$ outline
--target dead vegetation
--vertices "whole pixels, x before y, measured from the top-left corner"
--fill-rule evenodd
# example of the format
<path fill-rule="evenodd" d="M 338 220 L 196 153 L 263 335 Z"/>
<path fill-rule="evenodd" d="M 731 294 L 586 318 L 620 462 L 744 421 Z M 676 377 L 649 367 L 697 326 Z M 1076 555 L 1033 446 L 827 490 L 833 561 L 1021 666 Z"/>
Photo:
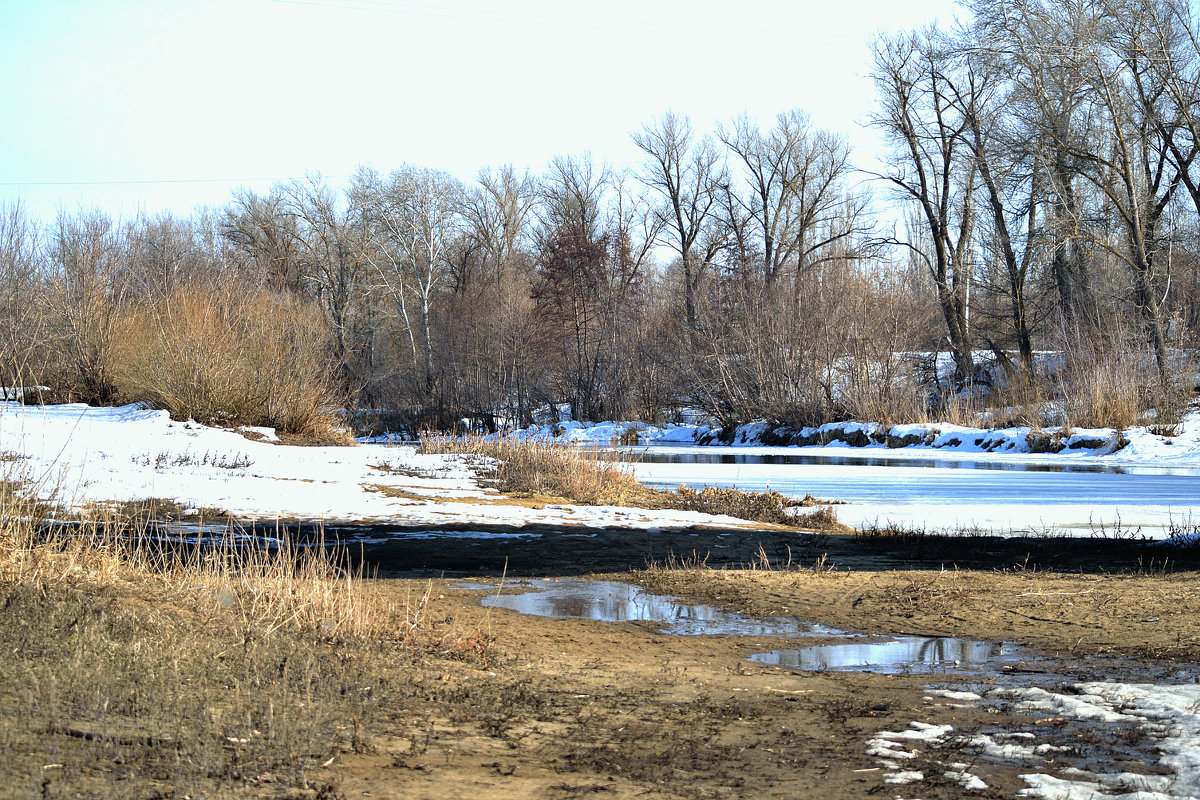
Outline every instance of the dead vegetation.
<path fill-rule="evenodd" d="M 594 505 L 642 505 L 654 493 L 641 484 L 615 461 L 607 458 L 598 450 L 539 441 L 498 438 L 460 437 L 427 434 L 421 438 L 421 449 L 427 453 L 446 453 L 467 455 L 492 460 L 488 465 L 490 476 L 500 491 L 516 495 L 539 494 L 560 497 L 573 502 Z"/>
<path fill-rule="evenodd" d="M 328 334 L 315 308 L 295 298 L 239 286 L 183 287 L 150 302 L 120 309 L 114 322 L 118 335 L 110 356 L 111 380 L 118 395 L 166 409 L 177 419 L 194 419 L 206 424 L 270 426 L 289 436 L 326 443 L 347 443 L 329 409 L 338 405 L 338 393 L 330 366 Z"/>
<path fill-rule="evenodd" d="M 7 665 L 0 687 L 0 778 L 12 798 L 72 797 L 346 798 L 364 796 L 462 797 L 469 790 L 500 798 L 588 796 L 665 798 L 801 796 L 873 797 L 882 783 L 863 745 L 872 734 L 941 713 L 922 701 L 926 679 L 815 673 L 799 676 L 745 658 L 768 645 L 738 637 L 671 637 L 640 626 L 535 618 L 479 608 L 480 593 L 426 580 L 371 581 L 336 557 L 282 545 L 273 552 L 249 552 L 235 538 L 209 548 L 163 548 L 129 537 L 129 526 L 99 522 L 54 536 L 14 520 L 32 508 L 9 505 L 0 550 L 0 639 Z M 1055 652 L 1124 652 L 1193 658 L 1200 648 L 1194 575 L 1167 573 L 1160 563 L 1132 575 L 1058 574 L 1020 565 L 1006 571 L 845 569 L 824 555 L 853 538 L 773 529 L 736 555 L 743 568 L 717 569 L 705 550 L 661 561 L 633 576 L 637 582 L 746 613 L 810 619 L 855 630 L 1012 637 Z M 576 539 L 546 537 L 536 546 L 577 562 L 593 563 Z M 922 797 L 961 797 L 960 786 L 930 784 Z M 628 536 L 613 535 L 603 547 L 629 547 Z M 969 724 L 990 725 L 996 720 L 980 710 Z M 715 551 L 721 538 L 692 538 Z M 956 729 L 971 712 L 954 710 Z"/>
<path fill-rule="evenodd" d="M 208 796 L 337 797 L 336 787 L 321 778 L 322 764 L 370 749 L 369 721 L 380 718 L 380 703 L 409 694 L 402 667 L 420 659 L 487 664 L 492 638 L 482 624 L 466 625 L 437 611 L 431 587 L 405 598 L 380 589 L 335 548 L 293 546 L 286 536 L 274 545 L 247 542 L 232 531 L 190 546 L 170 545 L 151 537 L 152 529 L 118 517 L 51 526 L 43 524 L 35 506 L 9 490 L 0 506 L 0 646 L 6 654 L 5 680 L 0 680 L 0 775 L 11 797 Z"/>
<path fill-rule="evenodd" d="M 714 487 L 697 490 L 685 486 L 671 492 L 645 487 L 604 451 L 537 440 L 519 440 L 503 438 L 457 437 L 427 434 L 420 439 L 423 452 L 461 454 L 488 459 L 487 468 L 500 491 L 518 498 L 538 497 L 561 498 L 566 501 L 591 505 L 618 505 L 691 511 L 785 526 L 821 530 L 850 530 L 837 521 L 836 513 L 831 506 L 814 506 L 818 501 L 809 497 L 796 503 L 777 491 L 751 492 Z M 789 509 L 796 506 L 815 509 L 805 514 L 794 514 Z"/>

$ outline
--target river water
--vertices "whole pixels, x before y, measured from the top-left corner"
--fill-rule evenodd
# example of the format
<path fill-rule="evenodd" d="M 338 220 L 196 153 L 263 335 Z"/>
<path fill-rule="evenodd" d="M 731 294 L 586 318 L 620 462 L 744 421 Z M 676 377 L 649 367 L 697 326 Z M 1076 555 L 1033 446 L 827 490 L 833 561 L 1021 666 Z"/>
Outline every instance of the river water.
<path fill-rule="evenodd" d="M 659 488 L 719 486 L 752 491 L 774 490 L 798 499 L 810 494 L 821 499 L 843 502 L 835 507 L 840 521 L 853 526 L 893 525 L 930 530 L 979 529 L 990 532 L 1054 535 L 1138 536 L 1159 539 L 1200 529 L 1200 468 L 1105 463 L 1102 459 L 1076 456 L 1042 456 L 891 450 L 852 450 L 845 448 L 792 448 L 661 446 L 622 448 L 620 452 L 640 481 Z"/>

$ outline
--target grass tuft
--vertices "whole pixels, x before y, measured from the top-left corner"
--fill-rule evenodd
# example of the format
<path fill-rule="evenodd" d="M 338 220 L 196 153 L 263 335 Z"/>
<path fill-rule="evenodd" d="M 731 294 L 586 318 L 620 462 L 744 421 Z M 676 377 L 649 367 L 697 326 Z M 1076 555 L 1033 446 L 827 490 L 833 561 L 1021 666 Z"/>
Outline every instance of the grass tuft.
<path fill-rule="evenodd" d="M 742 492 L 738 490 L 713 487 L 708 487 L 698 492 L 687 487 L 680 487 L 674 494 L 674 507 L 708 514 L 723 515 L 783 525 L 796 525 L 796 518 L 787 512 L 788 498 L 775 491 L 757 492 Z"/>
<path fill-rule="evenodd" d="M 548 495 L 588 505 L 629 505 L 652 495 L 652 491 L 643 486 L 618 463 L 605 457 L 600 451 L 544 442 L 445 436 L 427 434 L 420 439 L 423 452 L 458 454 L 493 459 L 493 477 L 500 491 L 516 495 Z"/>

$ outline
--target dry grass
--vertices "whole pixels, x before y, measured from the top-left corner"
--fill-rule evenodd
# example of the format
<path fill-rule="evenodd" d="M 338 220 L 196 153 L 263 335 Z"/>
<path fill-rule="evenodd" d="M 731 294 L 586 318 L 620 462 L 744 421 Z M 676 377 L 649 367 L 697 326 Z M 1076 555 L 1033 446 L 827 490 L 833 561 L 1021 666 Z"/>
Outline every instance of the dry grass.
<path fill-rule="evenodd" d="M 520 496 L 532 494 L 556 496 L 574 502 L 592 505 L 623 505 L 644 504 L 653 499 L 656 493 L 642 485 L 616 462 L 607 458 L 598 450 L 537 441 L 425 435 L 421 439 L 423 452 L 461 454 L 494 459 L 494 477 L 500 491 Z"/>
<path fill-rule="evenodd" d="M 312 440 L 345 443 L 345 435 L 337 433 L 335 419 L 326 409 L 338 405 L 338 394 L 331 378 L 328 335 L 319 310 L 304 301 L 265 291 L 182 288 L 153 303 L 124 310 L 118 322 L 120 336 L 111 367 L 114 382 L 123 398 L 152 402 L 178 418 L 191 418 L 207 424 L 271 426 L 285 434 Z"/>
<path fill-rule="evenodd" d="M 1094 358 L 1073 362 L 1060 378 L 1059 387 L 1063 400 L 1066 419 L 1071 426 L 1085 428 L 1111 428 L 1122 430 L 1137 425 L 1151 388 L 1157 381 L 1143 364 L 1134 359 L 1114 357 Z"/>
<path fill-rule="evenodd" d="M 655 490 L 642 485 L 617 462 L 598 450 L 541 441 L 427 435 L 422 438 L 423 452 L 461 454 L 492 459 L 493 476 L 500 490 L 516 497 L 558 497 L 570 502 L 592 505 L 623 505 L 657 509 L 683 510 L 793 527 L 845 530 L 830 507 L 797 516 L 788 510 L 798 504 L 776 491 L 752 492 L 713 487 L 695 490 L 685 486 L 673 491 Z"/>
<path fill-rule="evenodd" d="M 793 516 L 793 524 L 806 529 L 831 532 L 847 532 L 854 530 L 849 526 L 840 522 L 835 509 L 830 505 L 816 506 L 812 511 Z"/>
<path fill-rule="evenodd" d="M 334 637 L 401 637 L 415 626 L 406 611 L 366 591 L 362 570 L 351 568 L 344 552 L 320 546 L 296 547 L 285 533 L 275 547 L 243 540 L 230 529 L 189 546 L 157 543 L 117 516 L 48 526 L 27 515 L 16 515 L 2 512 L 28 506 L 14 495 L 8 509 L 0 510 L 5 521 L 0 525 L 0 583 L 26 586 L 46 595 L 64 587 L 86 584 L 93 587 L 150 583 L 163 598 L 211 611 L 222 608 L 234 611 L 241 619 L 265 626 L 269 632 L 282 629 L 317 632 Z"/>
<path fill-rule="evenodd" d="M 6 654 L 5 679 L 0 680 L 0 775 L 9 797 L 193 796 L 226 797 L 336 797 L 336 787 L 321 782 L 321 765 L 340 755 L 370 748 L 367 722 L 409 695 L 406 665 L 430 657 L 487 664 L 490 633 L 435 614 L 430 588 L 415 597 L 397 598 L 367 579 L 334 549 L 294 547 L 284 536 L 277 548 L 255 547 L 229 533 L 204 544 L 172 546 L 150 539 L 146 530 L 114 519 L 49 526 L 40 522 L 39 508 L 6 483 L 0 497 L 0 647 Z"/>
<path fill-rule="evenodd" d="M 789 499 L 776 491 L 756 492 L 742 492 L 738 490 L 710 487 L 697 491 L 683 486 L 674 492 L 671 507 L 708 514 L 717 514 L 783 525 L 796 525 L 796 518 L 788 513 Z"/>

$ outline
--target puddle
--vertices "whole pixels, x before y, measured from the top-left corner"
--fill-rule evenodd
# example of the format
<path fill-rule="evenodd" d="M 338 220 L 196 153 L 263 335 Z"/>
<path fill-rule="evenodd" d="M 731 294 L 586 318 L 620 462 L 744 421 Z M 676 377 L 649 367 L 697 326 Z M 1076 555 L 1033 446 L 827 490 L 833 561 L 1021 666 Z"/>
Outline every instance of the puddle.
<path fill-rule="evenodd" d="M 857 671 L 890 674 L 908 673 L 986 676 L 991 685 L 1016 687 L 1123 678 L 1140 682 L 1200 683 L 1200 669 L 1196 665 L 1172 663 L 1154 664 L 1112 655 L 1060 658 L 1036 654 L 1015 644 L 948 637 L 893 637 L 867 636 L 796 619 L 780 617 L 756 618 L 735 614 L 711 605 L 685 602 L 670 596 L 653 594 L 629 583 L 580 579 L 540 579 L 507 583 L 505 588 L 525 591 L 496 595 L 497 585 L 480 582 L 456 582 L 452 588 L 490 593 L 480 603 L 536 616 L 609 622 L 638 621 L 658 623 L 660 632 L 678 635 L 728 635 L 782 638 L 826 638 L 838 641 L 750 655 L 752 661 L 803 671 Z"/>
<path fill-rule="evenodd" d="M 1033 654 L 1013 644 L 944 637 L 865 637 L 786 618 L 752 619 L 708 605 L 686 603 L 619 582 L 551 579 L 518 583 L 526 592 L 488 596 L 482 604 L 545 617 L 657 623 L 661 632 L 673 634 L 723 634 L 782 637 L 823 636 L 842 641 L 752 655 L 752 661 L 799 670 L 974 676 L 982 678 L 951 678 L 947 689 L 932 689 L 927 703 L 977 704 L 1017 717 L 1009 730 L 991 725 L 957 731 L 951 726 L 914 721 L 903 731 L 881 731 L 867 741 L 867 754 L 877 758 L 886 784 L 924 782 L 924 773 L 905 769 L 917 740 L 929 760 L 922 772 L 937 771 L 936 780 L 955 782 L 967 790 L 988 789 L 993 765 L 1021 768 L 1028 789 L 1020 793 L 1043 797 L 1100 797 L 1139 787 L 1164 800 L 1200 797 L 1200 738 L 1195 733 L 1200 723 L 1200 674 L 1193 665 L 1141 665 L 1137 660 L 1098 656 L 1064 661 Z M 1139 679 L 1170 679 L 1175 685 L 1113 682 L 1116 675 Z M 1070 681 L 1081 673 L 1097 673 L 1105 679 L 1081 684 Z M 496 592 L 496 585 L 460 583 L 455 588 Z M 969 764 L 957 761 L 969 754 Z"/>
<path fill-rule="evenodd" d="M 481 602 L 486 606 L 504 608 L 535 616 L 587 619 L 608 622 L 642 621 L 659 623 L 661 632 L 680 635 L 731 635 L 769 637 L 848 636 L 845 632 L 815 624 L 787 618 L 758 619 L 734 614 L 710 605 L 686 603 L 669 596 L 651 594 L 637 586 L 611 581 L 574 580 L 537 580 L 521 585 L 532 590 L 518 594 L 504 594 L 487 597 Z"/>
<path fill-rule="evenodd" d="M 805 671 L 859 671 L 889 674 L 912 673 L 949 673 L 999 671 L 1004 665 L 1024 661 L 1029 655 L 1011 644 L 942 637 L 900 637 L 881 642 L 850 642 L 771 651 L 750 656 L 753 661 Z"/>

